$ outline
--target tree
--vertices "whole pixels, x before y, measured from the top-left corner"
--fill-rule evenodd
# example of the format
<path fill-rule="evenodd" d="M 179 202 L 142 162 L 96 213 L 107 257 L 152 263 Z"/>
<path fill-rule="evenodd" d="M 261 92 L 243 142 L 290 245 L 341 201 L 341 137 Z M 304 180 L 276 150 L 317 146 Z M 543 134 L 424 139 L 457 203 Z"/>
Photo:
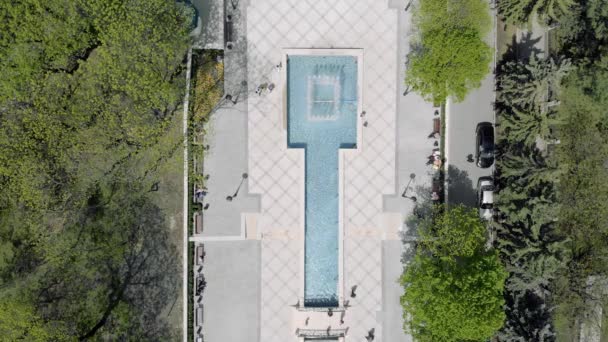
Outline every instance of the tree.
<path fill-rule="evenodd" d="M 550 22 L 559 22 L 562 17 L 567 16 L 572 9 L 577 3 L 573 0 L 499 0 L 498 5 L 499 13 L 505 18 L 507 22 L 515 24 L 523 24 L 530 23 L 537 16 L 539 21 L 546 24 Z"/>
<path fill-rule="evenodd" d="M 15 298 L 7 297 L 0 299 L 0 335 L 4 341 L 17 341 L 22 340 L 26 341 L 43 342 L 53 340 L 62 341 L 66 340 L 66 336 L 62 332 L 60 327 L 56 323 L 52 324 L 48 324 L 35 314 L 35 310 L 33 306 L 25 301 L 21 301 Z"/>
<path fill-rule="evenodd" d="M 66 196 L 80 200 L 67 185 L 75 179 L 82 181 L 101 176 L 116 164 L 154 144 L 164 132 L 182 97 L 182 83 L 177 81 L 188 40 L 188 21 L 174 4 L 159 0 L 121 3 L 106 0 L 88 1 L 55 0 L 51 1 L 28 0 L 16 3 L 3 3 L 6 29 L 0 48 L 0 67 L 7 76 L 0 79 L 0 109 L 3 114 L 0 138 L 0 174 L 6 195 L 30 206 L 63 205 Z M 51 199 L 48 195 L 65 192 Z"/>
<path fill-rule="evenodd" d="M 510 291 L 507 286 L 505 295 L 506 301 L 505 312 L 507 317 L 505 325 L 497 335 L 499 341 L 525 342 L 532 341 L 555 341 L 555 332 L 553 328 L 551 312 L 549 305 L 541 298 L 534 293 L 529 291 L 520 292 L 518 291 Z"/>
<path fill-rule="evenodd" d="M 420 227 L 420 245 L 435 257 L 451 261 L 456 257 L 470 257 L 479 251 L 480 246 L 484 245 L 486 238 L 486 229 L 475 212 L 465 206 L 460 205 L 450 208 L 446 213 L 442 212 L 443 208 L 439 206 L 435 208 L 434 216 L 424 221 Z"/>
<path fill-rule="evenodd" d="M 180 144 L 180 136 L 171 135 L 183 94 L 183 61 L 189 42 L 191 19 L 180 5 L 166 0 L 132 1 L 94 0 L 25 0 L 0 3 L 0 66 L 4 76 L 0 81 L 0 251 L 0 302 L 12 297 L 20 299 L 3 307 L 12 317 L 2 328 L 19 333 L 20 329 L 37 334 L 41 329 L 49 333 L 41 340 L 62 340 L 53 336 L 50 326 L 60 326 L 66 340 L 81 338 L 155 340 L 172 340 L 172 331 L 159 313 L 169 302 L 176 286 L 168 276 L 176 271 L 175 258 L 163 214 L 152 202 L 148 189 L 158 175 L 157 169 Z M 29 340 L 37 340 L 36 336 L 24 336 Z"/>
<path fill-rule="evenodd" d="M 554 38 L 555 46 L 551 48 L 556 51 L 556 54 L 566 56 L 579 64 L 584 64 L 589 67 L 594 61 L 602 59 L 606 54 L 608 43 L 608 10 L 607 12 L 608 4 L 606 0 L 579 0 L 576 6 L 571 7 L 568 12 L 559 18 L 559 27 L 551 31 Z"/>
<path fill-rule="evenodd" d="M 438 209 L 435 222 L 428 220 L 420 225 L 422 242 L 418 247 L 414 261 L 407 266 L 400 282 L 406 291 L 400 300 L 404 310 L 405 329 L 413 334 L 414 338 L 419 341 L 484 341 L 491 337 L 503 324 L 505 316 L 502 310 L 504 282 L 507 276 L 495 250 L 486 250 L 484 237 L 486 229 L 475 211 L 461 206 L 457 206 L 442 213 L 442 208 Z"/>
<path fill-rule="evenodd" d="M 405 83 L 427 100 L 442 102 L 449 96 L 453 96 L 458 101 L 462 101 L 470 90 L 479 87 L 481 82 L 489 70 L 489 64 L 492 59 L 492 50 L 483 40 L 490 27 L 490 18 L 487 2 L 476 0 L 469 0 L 461 2 L 434 0 L 422 0 L 414 10 L 413 19 L 417 31 L 412 46 L 412 50 L 408 56 L 408 63 L 406 71 Z"/>
<path fill-rule="evenodd" d="M 565 335 L 570 331 L 579 331 L 581 322 L 585 321 L 590 307 L 607 298 L 590 293 L 588 282 L 592 277 L 605 277 L 608 270 L 605 265 L 608 252 L 604 242 L 608 234 L 607 179 L 605 163 L 608 158 L 608 141 L 603 108 L 608 104 L 608 77 L 605 60 L 599 60 L 587 71 L 578 70 L 565 77 L 560 75 L 555 81 L 530 82 L 539 86 L 522 87 L 535 72 L 522 64 L 508 70 L 516 69 L 522 71 L 506 76 L 513 85 L 499 90 L 512 89 L 499 96 L 502 101 L 499 113 L 501 118 L 503 139 L 497 165 L 499 190 L 496 203 L 501 219 L 497 227 L 497 245 L 510 276 L 506 283 L 507 295 L 507 323 L 501 333 L 502 339 L 519 341 L 554 339 L 554 321 L 559 334 Z M 536 89 L 546 89 L 539 93 L 559 94 L 561 104 L 551 113 L 560 142 L 552 153 L 539 151 L 530 139 L 522 139 L 525 130 L 534 132 L 539 130 L 524 120 L 510 120 L 511 113 L 524 108 L 542 115 L 542 108 L 534 98 L 538 98 Z M 535 73 L 543 78 L 549 77 L 551 73 Z"/>
<path fill-rule="evenodd" d="M 558 232 L 567 239 L 571 259 L 561 276 L 556 283 L 556 297 L 557 315 L 564 324 L 576 330 L 595 305 L 602 304 L 607 299 L 603 291 L 592 293 L 589 288 L 589 280 L 594 278 L 605 279 L 608 275 L 608 269 L 605 262 L 608 258 L 608 249 L 605 242 L 608 237 L 608 174 L 604 163 L 608 160 L 608 142 L 605 123 L 606 117 L 604 109 L 608 103 L 608 96 L 604 93 L 608 84 L 608 73 L 605 65 L 599 64 L 587 70 L 578 72 L 568 80 L 560 110 L 564 122 L 560 129 L 560 144 L 557 150 L 557 155 L 562 173 L 558 187 L 558 198 L 561 205 L 557 225 Z"/>
<path fill-rule="evenodd" d="M 572 70 L 571 62 L 567 60 L 555 60 L 551 58 L 542 60 L 533 55 L 528 61 L 508 61 L 502 66 L 500 75 L 497 79 L 497 106 L 500 111 L 500 126 L 503 131 L 502 138 L 510 141 L 512 145 L 521 144 L 528 146 L 533 146 L 539 138 L 546 140 L 554 137 L 551 130 L 560 123 L 553 105 L 560 103 L 556 99 L 560 97 L 562 79 Z"/>
<path fill-rule="evenodd" d="M 559 123 L 554 112 L 542 112 L 533 110 L 525 111 L 512 107 L 510 112 L 501 116 L 500 127 L 505 133 L 502 137 L 516 143 L 522 143 L 529 146 L 536 144 L 538 137 L 546 141 L 555 137 L 552 133 L 552 127 L 555 127 Z"/>
<path fill-rule="evenodd" d="M 508 135 L 502 137 L 500 146 L 502 150 L 496 161 L 496 181 L 498 190 L 495 207 L 499 221 L 494 223 L 496 230 L 495 245 L 509 274 L 505 286 L 506 312 L 507 320 L 499 335 L 501 340 L 516 341 L 550 341 L 555 337 L 550 309 L 551 293 L 554 283 L 569 259 L 567 243 L 555 230 L 557 218 L 559 214 L 555 190 L 556 180 L 561 174 L 561 169 L 555 165 L 555 158 L 541 153 L 531 139 L 522 141 L 512 136 L 513 132 L 501 126 L 501 132 Z M 505 111 L 498 111 L 501 116 Z"/>
<path fill-rule="evenodd" d="M 603 80 L 608 74 L 596 69 L 596 75 L 578 74 L 573 82 L 568 86 L 560 111 L 564 121 L 560 129 L 560 143 L 557 153 L 562 174 L 559 184 L 559 200 L 562 204 L 559 217 L 559 228 L 571 241 L 575 254 L 586 255 L 591 260 L 598 258 L 608 251 L 601 242 L 608 233 L 608 208 L 605 203 L 608 199 L 608 174 L 606 174 L 605 162 L 608 158 L 608 143 L 604 129 L 606 95 L 587 88 L 585 78 L 595 78 L 590 85 L 594 86 L 600 82 L 606 82 L 607 78 Z M 575 80 L 580 77 L 584 82 Z"/>
<path fill-rule="evenodd" d="M 508 152 L 501 156 L 501 166 L 502 170 L 501 177 L 511 180 L 506 187 L 512 187 L 519 186 L 523 189 L 530 191 L 539 188 L 548 183 L 553 183 L 558 177 L 560 171 L 555 164 L 552 159 L 543 158 L 537 150 L 532 150 L 522 155 Z"/>
<path fill-rule="evenodd" d="M 559 97 L 561 89 L 561 83 L 564 78 L 573 68 L 570 60 L 566 59 L 561 59 L 555 60 L 552 58 L 540 59 L 533 54 L 528 61 L 508 61 L 502 66 L 500 75 L 497 79 L 497 101 L 503 105 L 509 107 L 513 107 L 523 111 L 539 112 L 543 114 L 547 112 L 547 103 Z"/>
<path fill-rule="evenodd" d="M 604 40 L 608 39 L 608 2 L 605 0 L 589 0 L 584 7 L 591 26 L 593 28 L 593 32 L 596 38 Z"/>

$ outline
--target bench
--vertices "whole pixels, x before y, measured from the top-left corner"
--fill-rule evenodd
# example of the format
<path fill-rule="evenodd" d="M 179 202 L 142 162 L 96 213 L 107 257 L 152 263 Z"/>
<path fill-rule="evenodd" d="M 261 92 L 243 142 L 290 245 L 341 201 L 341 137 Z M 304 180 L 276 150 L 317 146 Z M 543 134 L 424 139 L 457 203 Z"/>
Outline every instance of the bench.
<path fill-rule="evenodd" d="M 202 326 L 203 324 L 203 308 L 202 306 L 198 306 L 196 310 L 196 322 L 197 326 Z"/>
<path fill-rule="evenodd" d="M 433 121 L 433 133 L 440 133 L 441 128 L 440 119 L 438 118 L 434 118 Z"/>
<path fill-rule="evenodd" d="M 234 42 L 233 37 L 233 24 L 232 17 L 229 15 L 225 17 L 224 27 L 225 41 L 226 46 L 229 50 L 232 49 L 233 43 Z"/>
<path fill-rule="evenodd" d="M 196 265 L 201 265 L 203 262 L 205 254 L 203 245 L 200 245 L 196 247 L 196 251 L 195 255 L 196 261 Z"/>
<path fill-rule="evenodd" d="M 193 216 L 193 221 L 195 230 L 195 234 L 201 234 L 203 230 L 203 225 L 202 214 L 199 212 L 195 212 Z"/>

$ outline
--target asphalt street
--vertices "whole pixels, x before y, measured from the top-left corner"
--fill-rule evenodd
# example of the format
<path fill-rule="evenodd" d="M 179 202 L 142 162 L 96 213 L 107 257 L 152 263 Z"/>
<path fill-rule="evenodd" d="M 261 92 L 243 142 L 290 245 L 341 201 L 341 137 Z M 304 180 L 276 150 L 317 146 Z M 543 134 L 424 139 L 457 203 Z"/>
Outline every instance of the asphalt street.
<path fill-rule="evenodd" d="M 495 125 L 495 116 L 493 105 L 495 98 L 494 83 L 495 85 L 494 63 L 491 64 L 490 71 L 479 88 L 472 91 L 463 102 L 455 103 L 449 98 L 446 107 L 446 138 L 445 151 L 448 167 L 448 202 L 452 204 L 461 204 L 476 206 L 477 188 L 477 182 L 480 177 L 491 176 L 494 171 L 494 165 L 484 169 L 477 167 L 475 163 L 468 160 L 470 154 L 475 155 L 475 144 L 476 136 L 475 132 L 478 122 L 489 122 Z M 542 27 L 535 23 L 529 30 L 517 30 L 513 39 L 517 45 L 516 49 L 517 57 L 521 59 L 527 59 L 532 54 L 542 57 L 547 49 L 546 33 Z M 486 39 L 489 46 L 496 48 L 496 24 Z M 493 20 L 496 21 L 495 13 L 492 13 Z M 502 22 L 497 25 L 504 25 Z"/>
<path fill-rule="evenodd" d="M 493 105 L 495 98 L 494 86 L 495 82 L 495 61 L 493 60 L 490 66 L 490 71 L 482 82 L 480 87 L 470 92 L 463 102 L 455 103 L 450 97 L 446 102 L 446 122 L 445 153 L 447 165 L 447 201 L 451 204 L 463 204 L 469 206 L 476 207 L 477 189 L 478 178 L 493 175 L 494 165 L 487 168 L 480 168 L 470 157 L 475 157 L 476 128 L 479 123 L 486 122 L 495 123 L 495 115 Z M 493 22 L 492 28 L 486 39 L 486 43 L 496 51 L 496 19 L 495 10 L 491 10 L 491 14 Z"/>
<path fill-rule="evenodd" d="M 485 122 L 495 123 L 493 106 L 494 98 L 494 76 L 491 72 L 484 80 L 479 88 L 471 92 L 463 102 L 459 103 L 448 102 L 446 108 L 447 123 L 446 156 L 448 168 L 447 172 L 448 188 L 448 202 L 452 204 L 463 204 L 469 206 L 476 206 L 476 192 L 477 182 L 480 177 L 493 175 L 494 166 L 483 168 L 478 167 L 475 162 L 469 161 L 468 155 L 475 155 L 476 128 L 478 123 Z"/>

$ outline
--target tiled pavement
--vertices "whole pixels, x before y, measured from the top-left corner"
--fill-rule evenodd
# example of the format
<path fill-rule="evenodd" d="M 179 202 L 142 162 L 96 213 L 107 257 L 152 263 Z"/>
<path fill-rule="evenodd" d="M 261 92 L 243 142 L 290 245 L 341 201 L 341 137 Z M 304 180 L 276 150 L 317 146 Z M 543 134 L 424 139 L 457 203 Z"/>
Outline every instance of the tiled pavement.
<path fill-rule="evenodd" d="M 260 341 L 275 342 L 282 342 L 294 340 L 295 334 L 291 329 L 292 323 L 292 310 L 297 301 L 299 288 L 299 265 L 300 241 L 283 239 L 284 240 L 262 239 L 261 294 L 261 324 Z"/>
<path fill-rule="evenodd" d="M 253 0 L 247 9 L 247 52 L 248 84 L 250 93 L 260 84 L 269 82 L 278 83 L 284 68 L 278 70 L 274 67 L 282 61 L 282 48 L 352 48 L 363 49 L 363 108 L 367 125 L 362 131 L 362 143 L 357 153 L 346 155 L 344 170 L 344 288 L 348 293 L 352 285 L 357 285 L 357 297 L 350 299 L 348 340 L 356 341 L 363 340 L 369 330 L 375 329 L 376 340 L 382 341 L 381 325 L 376 319 L 382 309 L 381 240 L 384 229 L 382 225 L 382 195 L 395 193 L 395 129 L 397 93 L 397 10 L 389 8 L 387 0 Z M 275 231 L 291 231 L 292 239 L 277 237 L 262 239 L 261 266 L 261 325 L 260 340 L 266 342 L 295 340 L 290 311 L 297 300 L 302 285 L 300 263 L 302 244 L 297 238 L 301 232 L 303 164 L 300 151 L 287 149 L 287 138 L 282 114 L 283 102 L 281 90 L 260 96 L 254 95 L 249 98 L 249 140 L 250 192 L 261 194 L 261 211 L 257 223 L 258 231 L 269 236 Z"/>
<path fill-rule="evenodd" d="M 247 164 L 249 177 L 242 195 L 260 194 L 260 213 L 253 216 L 255 237 L 262 241 L 247 241 L 246 245 L 259 246 L 260 250 L 246 250 L 223 241 L 226 261 L 230 257 L 233 264 L 217 259 L 207 275 L 210 279 L 232 277 L 216 287 L 210 286 L 209 296 L 231 298 L 246 285 L 236 271 L 248 266 L 251 259 L 259 263 L 258 282 L 252 287 L 260 291 L 250 291 L 231 306 L 222 305 L 220 301 L 206 301 L 205 315 L 217 318 L 205 326 L 205 336 L 220 341 L 238 342 L 243 341 L 278 342 L 295 341 L 294 308 L 302 289 L 302 248 L 303 218 L 302 205 L 304 176 L 302 151 L 288 149 L 283 110 L 283 93 L 278 87 L 273 92 L 258 96 L 254 92 L 258 84 L 271 82 L 279 84 L 285 68 L 274 68 L 282 59 L 282 48 L 326 48 L 363 49 L 362 106 L 367 127 L 362 127 L 358 152 L 346 154 L 344 166 L 344 292 L 349 304 L 345 320 L 349 328 L 346 341 L 364 341 L 369 330 L 374 329 L 375 341 L 396 342 L 411 341 L 401 330 L 400 286 L 396 283 L 402 267 L 398 259 L 402 244 L 398 241 L 385 241 L 385 232 L 398 226 L 403 215 L 409 213 L 412 204 L 399 196 L 411 173 L 418 174 L 413 185 L 424 185 L 427 168 L 423 163 L 432 143 L 426 136 L 431 126 L 432 106 L 413 93 L 404 98 L 402 81 L 404 56 L 408 49 L 409 12 L 402 12 L 407 0 L 239 0 L 235 22 L 236 40 L 234 49 L 226 54 L 226 92 L 233 94 L 241 87 L 242 80 L 247 80 L 246 100 L 232 108 L 247 115 L 247 133 L 242 136 L 247 146 L 247 157 L 219 148 L 226 143 L 218 142 L 218 152 L 227 152 L 225 159 L 233 161 L 209 173 L 221 175 L 233 165 Z M 225 330 L 241 324 L 230 312 L 258 308 L 259 316 L 250 318 L 259 322 L 258 336 L 251 335 L 249 330 L 229 335 Z M 357 285 L 356 298 L 349 297 L 352 285 Z M 401 213 L 391 217 L 385 213 L 393 211 Z M 222 199 L 217 205 L 228 205 Z"/>

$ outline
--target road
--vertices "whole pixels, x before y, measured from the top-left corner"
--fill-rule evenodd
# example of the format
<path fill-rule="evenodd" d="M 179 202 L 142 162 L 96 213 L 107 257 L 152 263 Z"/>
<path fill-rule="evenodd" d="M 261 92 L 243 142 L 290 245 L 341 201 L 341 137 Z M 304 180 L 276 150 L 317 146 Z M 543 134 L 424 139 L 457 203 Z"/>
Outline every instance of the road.
<path fill-rule="evenodd" d="M 446 106 L 446 115 L 447 119 L 446 156 L 448 168 L 447 178 L 448 182 L 448 202 L 452 204 L 463 204 L 469 206 L 476 206 L 476 191 L 477 181 L 480 177 L 492 175 L 494 166 L 483 169 L 476 166 L 475 162 L 469 162 L 467 156 L 475 153 L 476 127 L 479 122 L 489 122 L 494 123 L 494 112 L 492 104 L 494 100 L 494 75 L 490 74 L 484 80 L 479 88 L 471 92 L 463 102 L 459 103 L 448 102 Z"/>
<path fill-rule="evenodd" d="M 468 155 L 475 154 L 476 127 L 479 122 L 488 122 L 495 124 L 495 115 L 493 105 L 495 98 L 494 86 L 495 80 L 494 70 L 495 66 L 494 60 L 490 67 L 490 71 L 482 82 L 480 87 L 470 92 L 464 101 L 456 104 L 450 97 L 446 104 L 446 129 L 445 154 L 448 168 L 447 177 L 448 182 L 447 199 L 449 204 L 463 204 L 469 206 L 476 206 L 477 180 L 481 177 L 493 175 L 494 166 L 483 169 L 476 166 L 475 162 L 468 161 Z M 495 50 L 496 36 L 496 20 L 495 11 L 492 9 L 493 27 L 486 39 L 487 44 Z"/>
<path fill-rule="evenodd" d="M 494 68 L 496 63 L 492 63 L 491 70 L 483 81 L 480 88 L 473 90 L 462 103 L 455 103 L 449 98 L 446 107 L 446 127 L 447 131 L 446 140 L 446 157 L 448 165 L 448 202 L 455 204 L 461 203 L 467 205 L 476 206 L 476 189 L 478 177 L 491 176 L 495 166 L 485 169 L 478 168 L 475 163 L 467 161 L 467 155 L 475 153 L 475 130 L 478 123 L 483 122 L 495 123 L 495 116 L 493 105 L 495 98 L 494 86 L 495 80 Z M 496 50 L 495 59 L 500 59 L 502 54 L 508 56 L 514 52 L 517 59 L 528 59 L 533 54 L 543 58 L 547 47 L 546 31 L 538 24 L 534 23 L 529 30 L 515 29 L 509 29 L 500 22 L 493 26 L 492 31 L 486 39 L 487 43 Z M 495 11 L 491 11 L 494 23 L 496 23 Z M 498 47 L 496 43 L 497 32 L 500 36 Z"/>

